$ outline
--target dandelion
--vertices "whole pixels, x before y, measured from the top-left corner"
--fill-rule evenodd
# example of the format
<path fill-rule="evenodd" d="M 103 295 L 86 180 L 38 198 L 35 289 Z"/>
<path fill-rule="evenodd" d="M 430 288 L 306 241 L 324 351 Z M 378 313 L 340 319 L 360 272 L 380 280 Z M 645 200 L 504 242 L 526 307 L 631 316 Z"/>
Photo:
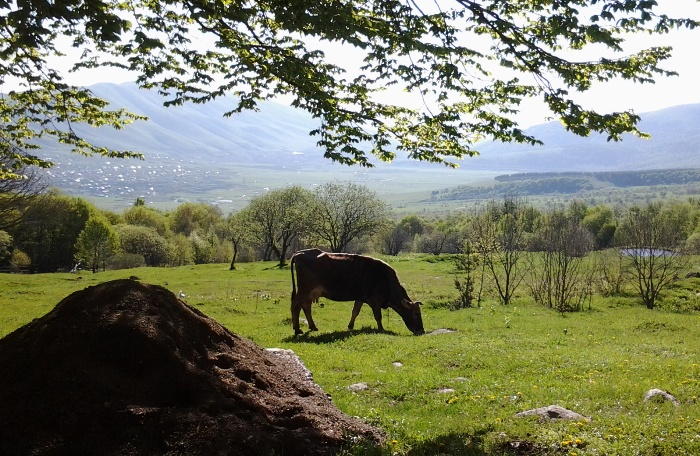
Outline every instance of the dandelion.
<path fill-rule="evenodd" d="M 570 446 L 572 443 L 572 441 L 570 440 L 565 440 L 561 442 L 562 446 Z"/>

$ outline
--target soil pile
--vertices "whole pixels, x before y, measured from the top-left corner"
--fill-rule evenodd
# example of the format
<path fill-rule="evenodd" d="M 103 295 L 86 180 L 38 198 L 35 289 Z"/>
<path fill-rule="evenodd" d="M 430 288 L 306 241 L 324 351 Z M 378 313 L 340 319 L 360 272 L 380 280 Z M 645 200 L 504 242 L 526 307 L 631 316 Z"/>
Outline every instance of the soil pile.
<path fill-rule="evenodd" d="M 69 455 L 91 454 L 114 455 L 281 455 L 335 455 L 349 440 L 382 441 L 382 432 L 340 412 L 297 361 L 271 353 L 234 334 L 161 287 L 130 280 L 117 280 L 84 289 L 65 298 L 49 313 L 0 340 L 0 455 Z"/>

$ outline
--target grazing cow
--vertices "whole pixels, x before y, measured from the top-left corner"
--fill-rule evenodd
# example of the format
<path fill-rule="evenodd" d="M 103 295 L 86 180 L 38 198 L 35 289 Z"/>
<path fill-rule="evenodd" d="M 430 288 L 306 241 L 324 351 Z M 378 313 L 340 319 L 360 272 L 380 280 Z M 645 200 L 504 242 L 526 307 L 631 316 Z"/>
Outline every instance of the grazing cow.
<path fill-rule="evenodd" d="M 383 331 L 381 310 L 390 307 L 400 315 L 409 330 L 418 335 L 424 333 L 420 306 L 421 302 L 412 302 L 400 282 L 394 269 L 386 263 L 378 259 L 360 255 L 340 253 L 328 253 L 315 248 L 296 252 L 291 258 L 292 290 L 291 310 L 293 327 L 296 335 L 302 333 L 299 324 L 300 309 L 304 311 L 310 330 L 318 330 L 311 315 L 311 305 L 322 297 L 335 301 L 355 301 L 348 329 L 352 330 L 363 303 L 367 303 L 371 307 L 379 329 Z M 297 272 L 296 283 L 294 275 L 295 267 Z"/>

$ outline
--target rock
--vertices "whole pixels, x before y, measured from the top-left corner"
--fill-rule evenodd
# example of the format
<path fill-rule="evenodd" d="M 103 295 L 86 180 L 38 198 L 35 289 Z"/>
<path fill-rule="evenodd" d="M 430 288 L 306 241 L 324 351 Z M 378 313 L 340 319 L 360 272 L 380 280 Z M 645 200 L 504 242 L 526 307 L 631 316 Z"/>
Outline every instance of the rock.
<path fill-rule="evenodd" d="M 656 397 L 660 397 L 664 400 L 667 400 L 671 402 L 676 406 L 680 406 L 681 402 L 671 394 L 667 392 L 660 389 L 650 389 L 646 394 L 642 402 L 646 402 Z"/>
<path fill-rule="evenodd" d="M 457 331 L 453 329 L 443 328 L 439 328 L 441 329 L 436 329 L 430 332 L 426 333 L 426 335 L 435 335 L 451 333 L 456 332 Z"/>
<path fill-rule="evenodd" d="M 403 367 L 403 364 L 402 363 L 397 361 L 398 362 L 393 362 L 392 365 L 397 368 L 399 368 Z"/>
<path fill-rule="evenodd" d="M 367 383 L 363 382 L 362 382 L 360 383 L 353 384 L 348 386 L 348 390 L 356 392 L 357 391 L 364 391 L 370 388 Z"/>
<path fill-rule="evenodd" d="M 455 393 L 455 389 L 451 388 L 442 388 L 437 390 L 437 392 L 441 394 L 450 394 Z"/>
<path fill-rule="evenodd" d="M 573 411 L 569 410 L 557 405 L 552 405 L 548 406 L 529 410 L 517 413 L 515 416 L 519 417 L 530 416 L 534 415 L 539 416 L 543 419 L 557 419 L 580 420 L 590 421 L 590 418 Z"/>

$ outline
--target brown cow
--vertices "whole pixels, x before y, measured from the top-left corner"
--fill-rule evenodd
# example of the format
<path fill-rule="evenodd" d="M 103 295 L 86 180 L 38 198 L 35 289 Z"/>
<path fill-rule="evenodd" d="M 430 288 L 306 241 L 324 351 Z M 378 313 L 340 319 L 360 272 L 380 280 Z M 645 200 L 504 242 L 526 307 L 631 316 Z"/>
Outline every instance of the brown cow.
<path fill-rule="evenodd" d="M 292 290 L 291 312 L 295 335 L 302 334 L 299 324 L 300 309 L 303 309 L 311 331 L 318 330 L 311 316 L 311 305 L 321 297 L 336 301 L 355 301 L 348 329 L 352 330 L 363 303 L 367 303 L 371 307 L 379 329 L 383 331 L 381 310 L 390 307 L 400 315 L 409 330 L 418 335 L 424 333 L 420 306 L 421 302 L 412 302 L 400 282 L 394 269 L 386 263 L 378 259 L 354 254 L 324 252 L 318 249 L 309 249 L 296 252 L 291 258 Z M 297 279 L 295 283 L 294 273 L 295 267 L 297 271 Z"/>

